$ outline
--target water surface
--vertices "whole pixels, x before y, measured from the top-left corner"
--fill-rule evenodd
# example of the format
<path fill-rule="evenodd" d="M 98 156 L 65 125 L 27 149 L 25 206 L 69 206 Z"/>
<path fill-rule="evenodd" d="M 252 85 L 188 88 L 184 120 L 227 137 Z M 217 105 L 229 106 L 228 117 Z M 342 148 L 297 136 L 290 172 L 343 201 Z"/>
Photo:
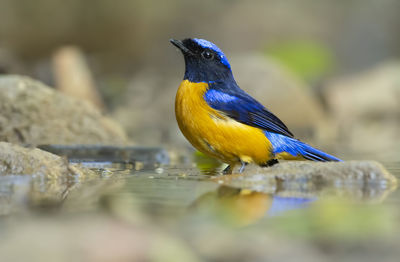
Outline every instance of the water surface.
<path fill-rule="evenodd" d="M 243 176 L 233 175 L 235 183 L 230 182 L 229 176 L 222 176 L 218 169 L 213 169 L 214 164 L 197 161 L 195 165 L 190 162 L 184 165 L 150 164 L 115 164 L 107 162 L 82 163 L 96 172 L 92 177 L 73 176 L 52 182 L 40 176 L 14 176 L 0 177 L 0 230 L 4 237 L 0 244 L 0 252 L 5 256 L 19 254 L 24 260 L 43 261 L 42 255 L 50 253 L 62 257 L 65 253 L 79 255 L 82 249 L 96 254 L 101 250 L 111 249 L 113 254 L 120 252 L 132 252 L 133 246 L 148 245 L 159 250 L 176 250 L 166 256 L 174 261 L 190 256 L 184 261 L 264 261 L 270 257 L 290 261 L 346 261 L 375 261 L 379 260 L 394 261 L 400 256 L 400 249 L 393 247 L 394 243 L 400 243 L 400 190 L 385 183 L 363 183 L 345 182 L 326 184 L 308 180 L 299 180 L 293 184 L 276 183 L 275 179 L 254 175 L 250 166 Z M 400 179 L 400 162 L 384 163 L 391 173 Z M 20 253 L 22 247 L 26 252 Z M 139 250 L 149 250 L 144 247 Z"/>

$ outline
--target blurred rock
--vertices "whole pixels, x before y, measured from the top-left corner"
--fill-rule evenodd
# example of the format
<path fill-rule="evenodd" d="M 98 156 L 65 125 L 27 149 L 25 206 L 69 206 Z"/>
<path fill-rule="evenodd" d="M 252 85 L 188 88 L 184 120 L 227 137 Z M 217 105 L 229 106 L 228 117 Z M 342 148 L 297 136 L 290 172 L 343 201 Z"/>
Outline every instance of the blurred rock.
<path fill-rule="evenodd" d="M 138 140 L 145 144 L 149 144 L 156 145 L 162 143 L 168 143 L 172 141 L 175 143 L 188 145 L 179 131 L 175 118 L 174 108 L 175 94 L 183 76 L 179 75 L 173 77 L 164 75 L 157 71 L 148 69 L 141 72 L 134 76 L 125 96 L 125 101 L 113 112 L 113 117 L 119 121 L 127 132 L 129 136 Z"/>
<path fill-rule="evenodd" d="M 110 163 L 117 164 L 115 163 L 127 164 L 140 165 L 143 167 L 154 167 L 155 164 L 169 164 L 169 157 L 168 153 L 165 149 L 158 147 L 148 147 L 130 146 L 126 147 L 116 146 L 90 145 L 40 145 L 39 148 L 52 153 L 62 156 L 66 156 L 71 162 L 93 162 L 97 163 L 101 162 L 109 165 Z"/>
<path fill-rule="evenodd" d="M 69 169 L 68 161 L 58 156 L 36 148 L 26 148 L 6 142 L 0 142 L 0 175 L 33 175 L 31 174 L 43 175 L 48 179 L 53 179 L 72 174 L 74 169 Z"/>
<path fill-rule="evenodd" d="M 85 102 L 61 94 L 46 86 L 41 83 L 26 77 L 16 76 L 2 76 L 0 79 L 0 110 L 2 113 L 0 117 L 0 140 L 15 143 L 21 143 L 37 145 L 43 144 L 123 144 L 127 142 L 126 136 L 121 126 L 109 118 L 103 116 L 97 109 Z"/>
<path fill-rule="evenodd" d="M 264 105 L 282 120 L 295 135 L 296 137 L 305 138 L 321 138 L 326 139 L 331 135 L 328 130 L 332 130 L 328 118 L 316 96 L 311 92 L 310 87 L 303 82 L 273 60 L 267 58 L 261 53 L 251 53 L 232 57 L 231 62 L 233 72 L 239 86 Z"/>
<path fill-rule="evenodd" d="M 52 58 L 53 69 L 56 83 L 56 88 L 61 91 L 61 92 L 79 99 L 85 100 L 102 110 L 104 110 L 105 106 L 99 93 L 96 88 L 91 72 L 86 62 L 85 56 L 78 47 L 70 46 L 58 48 Z"/>
<path fill-rule="evenodd" d="M 334 116 L 339 124 L 339 130 L 340 138 L 351 148 L 358 151 L 379 155 L 386 152 L 389 156 L 392 151 L 397 151 L 400 146 L 400 61 L 388 61 L 366 71 L 355 75 L 334 80 L 329 83 L 325 90 L 325 98 Z"/>
<path fill-rule="evenodd" d="M 351 76 L 331 81 L 326 89 L 326 98 L 335 116 L 342 122 L 348 124 L 356 120 L 364 118 L 369 119 L 375 119 L 385 117 L 398 117 L 400 113 L 400 62 L 394 61 L 381 64 L 364 72 Z"/>

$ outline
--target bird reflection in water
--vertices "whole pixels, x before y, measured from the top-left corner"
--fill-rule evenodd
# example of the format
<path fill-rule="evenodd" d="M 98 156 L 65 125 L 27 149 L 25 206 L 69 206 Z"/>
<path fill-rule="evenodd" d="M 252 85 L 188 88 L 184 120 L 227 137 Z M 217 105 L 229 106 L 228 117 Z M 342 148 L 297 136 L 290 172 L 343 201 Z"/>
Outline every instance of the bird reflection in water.
<path fill-rule="evenodd" d="M 297 209 L 304 208 L 317 199 L 318 198 L 309 198 L 283 197 L 265 193 L 245 189 L 241 189 L 227 186 L 219 186 L 216 191 L 208 192 L 199 197 L 192 205 L 191 207 L 201 212 L 214 214 L 231 223 L 240 226 L 245 226 L 256 222 L 267 217 L 280 215 L 287 211 Z"/>

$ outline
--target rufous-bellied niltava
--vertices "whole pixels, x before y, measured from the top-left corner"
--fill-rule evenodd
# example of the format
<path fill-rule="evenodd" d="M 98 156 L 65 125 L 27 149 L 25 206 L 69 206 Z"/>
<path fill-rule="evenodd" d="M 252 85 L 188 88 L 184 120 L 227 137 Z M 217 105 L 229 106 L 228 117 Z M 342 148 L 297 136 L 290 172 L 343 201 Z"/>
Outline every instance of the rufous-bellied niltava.
<path fill-rule="evenodd" d="M 169 41 L 183 52 L 186 67 L 183 81 L 180 85 L 176 95 L 175 106 L 175 113 L 180 130 L 194 147 L 205 154 L 216 158 L 230 165 L 224 171 L 231 174 L 235 165 L 241 164 L 239 172 L 243 172 L 245 165 L 249 163 L 253 163 L 263 166 L 269 166 L 277 163 L 278 159 L 295 160 L 334 161 L 342 161 L 337 158 L 312 147 L 296 139 L 283 122 L 257 101 L 240 88 L 234 79 L 231 67 L 224 53 L 215 44 L 203 39 L 189 38 L 181 41 L 173 39 Z"/>

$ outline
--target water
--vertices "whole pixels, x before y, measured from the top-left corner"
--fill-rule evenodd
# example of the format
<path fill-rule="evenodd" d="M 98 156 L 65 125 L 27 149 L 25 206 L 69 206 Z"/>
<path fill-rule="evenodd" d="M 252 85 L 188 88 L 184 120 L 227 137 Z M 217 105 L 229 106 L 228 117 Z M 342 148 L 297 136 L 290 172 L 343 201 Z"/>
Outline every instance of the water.
<path fill-rule="evenodd" d="M 57 235 L 63 236 L 58 244 L 53 244 L 52 249 L 61 256 L 68 250 L 76 250 L 78 255 L 83 246 L 87 248 L 87 239 L 95 242 L 96 249 L 112 249 L 109 244 L 97 243 L 99 237 L 91 238 L 93 234 L 112 239 L 117 248 L 115 252 L 129 252 L 138 242 L 129 238 L 139 234 L 160 251 L 164 245 L 173 245 L 167 249 L 176 251 L 165 256 L 179 262 L 179 258 L 189 256 L 185 261 L 263 261 L 267 258 L 286 261 L 376 261 L 384 258 L 388 261 L 396 261 L 400 254 L 400 249 L 393 247 L 393 243 L 399 243 L 400 192 L 397 188 L 383 184 L 338 183 L 329 185 L 305 180 L 286 187 L 268 180 L 260 180 L 254 175 L 250 183 L 245 178 L 241 184 L 219 176 L 219 171 L 210 165 L 197 161 L 197 167 L 191 164 L 179 165 L 125 165 L 106 162 L 93 162 L 84 164 L 97 172 L 98 176 L 89 180 L 77 177 L 55 183 L 40 177 L 15 176 L 9 177 L 0 177 L 0 231 L 10 237 L 6 245 L 0 241 L 0 252 L 7 255 L 13 247 L 19 248 L 26 238 L 26 231 L 36 239 L 28 243 L 35 248 L 21 255 L 24 259 L 41 258 L 48 250 L 37 244 Z M 393 175 L 400 179 L 400 162 L 383 163 Z M 251 167 L 245 171 L 251 174 Z M 164 239 L 160 245 L 157 239 Z M 89 253 L 97 251 L 84 249 Z"/>
<path fill-rule="evenodd" d="M 109 178 L 108 183 L 112 184 L 116 182 L 122 183 L 120 187 L 107 196 L 114 201 L 124 201 L 120 199 L 130 198 L 135 208 L 140 208 L 154 218 L 181 219 L 182 215 L 197 211 L 214 212 L 215 217 L 207 219 L 220 219 L 220 210 L 233 209 L 237 208 L 244 213 L 252 212 L 257 213 L 257 220 L 265 220 L 275 216 L 284 216 L 292 210 L 305 209 L 328 200 L 336 199 L 340 203 L 344 202 L 348 204 L 372 206 L 392 206 L 391 208 L 398 209 L 395 203 L 399 193 L 395 187 L 384 184 L 372 185 L 339 183 L 332 185 L 323 185 L 308 181 L 303 184 L 290 185 L 283 188 L 269 181 L 257 181 L 257 177 L 252 178 L 250 187 L 246 177 L 243 182 L 233 183 L 229 180 L 221 179 L 220 173 L 208 170 L 202 171 L 195 167 L 172 167 L 164 166 L 159 168 L 140 170 L 130 170 L 128 175 L 124 169 L 112 171 L 115 174 L 122 173 L 118 178 Z M 387 167 L 391 173 L 400 179 L 400 163 L 387 163 Z M 215 209 L 210 210 L 209 205 Z"/>
<path fill-rule="evenodd" d="M 259 180 L 256 175 L 251 176 L 245 175 L 234 181 L 226 178 L 230 176 L 221 176 L 220 169 L 201 168 L 190 166 L 149 165 L 153 168 L 146 167 L 139 170 L 133 165 L 113 164 L 109 162 L 88 162 L 81 164 L 99 173 L 97 177 L 83 182 L 81 178 L 76 177 L 71 180 L 53 182 L 40 177 L 14 176 L 0 177 L 0 198 L 3 202 L 0 209 L 4 215 L 13 212 L 11 206 L 16 205 L 23 209 L 29 206 L 42 205 L 43 198 L 49 200 L 44 195 L 58 194 L 62 196 L 62 201 L 54 200 L 58 206 L 64 206 L 66 201 L 69 206 L 79 206 L 81 201 L 74 203 L 77 195 L 92 203 L 91 210 L 100 208 L 97 202 L 92 200 L 102 197 L 112 199 L 131 198 L 133 205 L 146 211 L 151 216 L 176 218 L 194 205 L 199 205 L 206 196 L 213 196 L 214 205 L 219 202 L 225 205 L 233 205 L 227 199 L 241 199 L 241 205 L 247 205 L 254 209 L 265 210 L 262 219 L 277 215 L 283 216 L 287 211 L 299 209 L 307 209 L 310 205 L 332 198 L 345 199 L 352 203 L 365 204 L 393 205 L 398 203 L 400 194 L 394 186 L 372 184 L 368 185 L 338 182 L 333 185 L 325 185 L 312 181 L 305 181 L 283 187 L 271 182 L 263 178 Z M 396 177 L 400 179 L 400 163 L 384 163 L 388 170 Z M 257 208 L 252 202 L 254 197 L 258 199 L 264 198 L 265 202 L 259 201 Z M 70 191 L 78 187 L 71 200 Z M 40 199 L 36 203 L 32 199 L 36 198 Z M 96 187 L 102 185 L 101 191 Z M 251 169 L 246 171 L 251 174 Z M 392 207 L 397 210 L 397 205 Z"/>

